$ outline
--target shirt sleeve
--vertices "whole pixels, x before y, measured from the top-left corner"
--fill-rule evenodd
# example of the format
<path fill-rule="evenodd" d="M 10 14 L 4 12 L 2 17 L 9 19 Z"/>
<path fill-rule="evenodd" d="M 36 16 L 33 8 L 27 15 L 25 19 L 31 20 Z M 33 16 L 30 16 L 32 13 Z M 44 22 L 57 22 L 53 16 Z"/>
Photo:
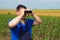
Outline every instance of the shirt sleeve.
<path fill-rule="evenodd" d="M 12 19 L 9 19 L 8 22 L 9 23 Z"/>

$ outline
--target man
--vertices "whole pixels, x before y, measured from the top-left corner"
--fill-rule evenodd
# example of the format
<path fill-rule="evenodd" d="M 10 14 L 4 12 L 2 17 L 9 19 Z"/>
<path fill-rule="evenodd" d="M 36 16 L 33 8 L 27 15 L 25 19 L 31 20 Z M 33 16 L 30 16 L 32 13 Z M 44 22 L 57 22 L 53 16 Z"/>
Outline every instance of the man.
<path fill-rule="evenodd" d="M 33 40 L 31 39 L 32 31 L 32 25 L 36 25 L 41 23 L 42 22 L 40 18 L 35 14 L 33 12 L 31 13 L 26 13 L 24 12 L 28 10 L 26 6 L 22 5 L 18 5 L 16 9 L 17 17 L 16 17 L 9 21 L 8 25 L 10 29 L 11 33 L 11 40 Z M 29 19 L 25 18 L 29 15 L 30 15 L 34 17 L 34 19 L 31 19 L 27 18 Z"/>

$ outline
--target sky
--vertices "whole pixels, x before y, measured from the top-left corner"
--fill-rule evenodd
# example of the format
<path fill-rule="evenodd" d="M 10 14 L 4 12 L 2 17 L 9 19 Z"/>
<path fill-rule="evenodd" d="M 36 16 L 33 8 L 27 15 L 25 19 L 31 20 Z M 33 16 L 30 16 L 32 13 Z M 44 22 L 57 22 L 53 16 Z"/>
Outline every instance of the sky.
<path fill-rule="evenodd" d="M 31 9 L 60 9 L 60 0 L 0 0 L 0 9 L 16 9 L 17 5 L 22 4 L 26 6 Z"/>

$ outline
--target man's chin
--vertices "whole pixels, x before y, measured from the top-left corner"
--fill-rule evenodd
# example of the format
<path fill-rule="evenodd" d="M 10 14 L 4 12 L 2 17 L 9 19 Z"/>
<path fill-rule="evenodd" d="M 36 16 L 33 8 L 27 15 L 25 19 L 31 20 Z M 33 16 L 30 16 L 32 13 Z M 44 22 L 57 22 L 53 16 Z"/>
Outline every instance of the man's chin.
<path fill-rule="evenodd" d="M 21 18 L 25 20 L 27 18 Z"/>

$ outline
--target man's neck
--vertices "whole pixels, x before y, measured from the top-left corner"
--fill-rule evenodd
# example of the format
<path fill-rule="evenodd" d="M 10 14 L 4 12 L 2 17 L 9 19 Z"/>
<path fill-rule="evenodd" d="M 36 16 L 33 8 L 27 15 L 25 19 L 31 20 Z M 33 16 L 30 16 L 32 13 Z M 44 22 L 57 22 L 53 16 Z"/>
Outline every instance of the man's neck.
<path fill-rule="evenodd" d="M 21 19 L 21 23 L 25 24 L 26 19 Z"/>

